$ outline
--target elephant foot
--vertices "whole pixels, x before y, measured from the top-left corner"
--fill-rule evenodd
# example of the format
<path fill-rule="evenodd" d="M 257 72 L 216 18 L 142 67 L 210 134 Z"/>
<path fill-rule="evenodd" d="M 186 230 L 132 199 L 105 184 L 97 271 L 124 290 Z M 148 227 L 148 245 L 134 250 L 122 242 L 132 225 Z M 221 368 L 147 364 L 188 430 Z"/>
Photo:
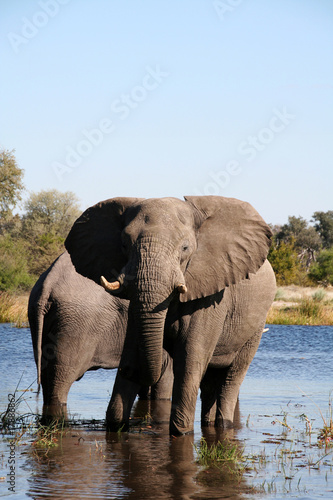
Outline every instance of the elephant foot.
<path fill-rule="evenodd" d="M 228 419 L 218 418 L 215 421 L 214 425 L 216 428 L 227 429 L 232 429 L 234 426 L 234 422 Z"/>
<path fill-rule="evenodd" d="M 116 422 L 106 421 L 106 431 L 109 432 L 117 432 L 115 433 L 122 432 L 128 432 L 129 428 L 129 426 L 128 422 Z"/>
<path fill-rule="evenodd" d="M 48 425 L 56 423 L 63 425 L 67 419 L 67 403 L 60 403 L 62 404 L 57 404 L 43 405 L 42 415 L 41 420 L 41 425 Z"/>
<path fill-rule="evenodd" d="M 193 434 L 194 431 L 193 428 L 183 428 L 178 426 L 174 423 L 172 421 L 170 422 L 169 431 L 170 435 L 175 437 L 182 436 L 186 435 Z"/>
<path fill-rule="evenodd" d="M 204 427 L 211 427 L 215 426 L 215 425 L 214 421 L 210 420 L 202 420 L 201 422 L 201 426 Z"/>
<path fill-rule="evenodd" d="M 150 387 L 146 386 L 143 386 L 138 393 L 138 396 L 140 400 L 149 400 L 151 395 Z"/>

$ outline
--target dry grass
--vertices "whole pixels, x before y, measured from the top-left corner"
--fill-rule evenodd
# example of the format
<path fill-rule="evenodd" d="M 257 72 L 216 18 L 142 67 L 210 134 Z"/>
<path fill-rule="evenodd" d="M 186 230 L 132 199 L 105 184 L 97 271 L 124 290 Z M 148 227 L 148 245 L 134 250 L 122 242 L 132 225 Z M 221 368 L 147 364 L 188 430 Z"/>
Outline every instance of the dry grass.
<path fill-rule="evenodd" d="M 325 300 L 333 300 L 333 287 L 329 287 L 325 288 L 321 287 L 303 287 L 295 285 L 291 285 L 287 286 L 282 286 L 278 288 L 275 300 L 277 301 L 288 302 L 299 301 L 303 298 L 310 297 L 312 298 L 315 295 L 324 294 Z"/>
<path fill-rule="evenodd" d="M 287 287 L 280 287 L 277 292 L 275 300 L 267 316 L 267 323 L 272 324 L 317 325 L 333 325 L 333 288 L 326 289 L 320 288 L 303 288 L 295 286 L 289 286 Z"/>
<path fill-rule="evenodd" d="M 27 309 L 29 294 L 17 295 L 11 294 L 7 292 L 0 292 L 0 323 L 12 323 L 18 327 L 24 327 L 28 325 Z"/>

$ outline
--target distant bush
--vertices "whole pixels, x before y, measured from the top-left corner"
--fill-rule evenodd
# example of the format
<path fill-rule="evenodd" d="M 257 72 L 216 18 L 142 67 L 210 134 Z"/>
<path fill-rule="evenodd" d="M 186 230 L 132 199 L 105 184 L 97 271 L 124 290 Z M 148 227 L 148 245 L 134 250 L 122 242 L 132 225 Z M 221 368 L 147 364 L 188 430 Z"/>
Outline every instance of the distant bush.
<path fill-rule="evenodd" d="M 309 278 L 314 282 L 320 284 L 324 286 L 333 285 L 333 248 L 322 251 L 317 258 L 316 262 L 311 265 L 309 272 Z"/>
<path fill-rule="evenodd" d="M 36 276 L 29 274 L 28 263 L 26 257 L 26 249 L 23 240 L 14 239 L 9 234 L 0 237 L 0 290 L 5 291 L 12 291 L 20 289 L 23 290 L 27 290 L 31 288 L 36 280 Z"/>
<path fill-rule="evenodd" d="M 325 291 L 322 289 L 318 289 L 314 294 L 313 292 L 312 299 L 317 302 L 321 302 L 325 299 L 326 295 Z"/>
<path fill-rule="evenodd" d="M 78 199 L 74 193 L 70 192 L 62 193 L 55 189 L 47 191 L 43 190 L 38 193 L 31 193 L 28 199 L 25 203 L 25 213 L 22 218 L 22 235 L 26 241 L 27 259 L 30 273 L 38 276 L 49 267 L 52 262 L 64 251 L 64 241 L 72 225 L 76 219 L 81 213 Z"/>
<path fill-rule="evenodd" d="M 299 313 L 302 317 L 313 318 L 318 318 L 319 316 L 322 312 L 323 308 L 321 303 L 314 299 L 310 297 L 304 297 L 303 299 L 302 297 L 300 304 L 299 303 L 297 310 L 298 308 Z"/>
<path fill-rule="evenodd" d="M 268 255 L 268 259 L 272 266 L 275 273 L 276 279 L 279 286 L 295 284 L 303 285 L 306 280 L 306 272 L 298 258 L 297 252 L 293 242 L 288 243 L 282 242 L 278 243 L 274 242 L 273 243 Z"/>

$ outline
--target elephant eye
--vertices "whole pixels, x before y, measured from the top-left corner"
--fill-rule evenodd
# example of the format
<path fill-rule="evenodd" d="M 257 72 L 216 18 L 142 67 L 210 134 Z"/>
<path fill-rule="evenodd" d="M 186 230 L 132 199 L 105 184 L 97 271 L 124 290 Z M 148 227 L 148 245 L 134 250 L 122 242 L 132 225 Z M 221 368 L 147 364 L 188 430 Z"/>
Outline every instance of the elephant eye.
<path fill-rule="evenodd" d="M 181 246 L 180 258 L 180 262 L 182 263 L 188 259 L 190 252 L 190 243 L 187 241 L 185 241 Z"/>
<path fill-rule="evenodd" d="M 188 241 L 187 241 L 183 243 L 182 248 L 182 252 L 187 252 L 189 250 L 189 246 L 190 246 Z"/>

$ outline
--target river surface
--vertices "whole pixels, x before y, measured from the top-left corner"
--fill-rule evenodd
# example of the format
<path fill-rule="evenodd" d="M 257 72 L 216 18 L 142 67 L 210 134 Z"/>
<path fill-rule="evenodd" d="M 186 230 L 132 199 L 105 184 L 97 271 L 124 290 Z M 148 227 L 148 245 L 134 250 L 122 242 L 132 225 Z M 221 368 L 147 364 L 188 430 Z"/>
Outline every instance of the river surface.
<path fill-rule="evenodd" d="M 33 425 L 13 446 L 13 438 L 18 431 L 1 435 L 0 448 L 0 496 L 16 499 L 27 498 L 56 500 L 65 499 L 199 499 L 259 499 L 282 498 L 333 499 L 333 447 L 318 447 L 317 438 L 320 430 L 329 419 L 330 392 L 333 388 L 333 327 L 292 326 L 268 325 L 269 331 L 264 333 L 262 341 L 241 388 L 236 429 L 227 433 L 217 432 L 213 429 L 202 430 L 200 426 L 200 398 L 197 404 L 194 435 L 171 439 L 168 434 L 168 418 L 171 402 L 146 402 L 138 401 L 133 411 L 133 422 L 139 416 L 146 417 L 147 422 L 132 428 L 131 432 L 120 435 L 105 432 L 103 422 L 116 371 L 100 370 L 88 373 L 71 387 L 68 402 L 69 413 L 80 425 L 70 427 L 52 448 L 34 445 Z M 18 329 L 4 323 L 0 328 L 0 413 L 5 411 L 12 396 L 19 402 L 15 410 L 17 415 L 41 414 L 42 396 L 37 397 L 36 371 L 32 350 L 29 329 Z M 243 473 L 236 473 L 229 467 L 207 469 L 198 464 L 196 448 L 203 436 L 209 444 L 227 439 L 242 449 L 245 457 Z M 9 490 L 8 476 L 11 459 L 15 459 L 13 487 Z"/>

